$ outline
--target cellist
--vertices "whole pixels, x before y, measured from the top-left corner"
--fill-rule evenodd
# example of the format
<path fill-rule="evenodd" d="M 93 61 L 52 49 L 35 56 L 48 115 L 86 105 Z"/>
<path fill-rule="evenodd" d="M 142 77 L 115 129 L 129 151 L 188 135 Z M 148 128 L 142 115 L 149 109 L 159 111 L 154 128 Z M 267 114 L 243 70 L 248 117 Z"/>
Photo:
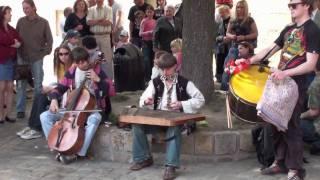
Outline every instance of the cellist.
<path fill-rule="evenodd" d="M 74 59 L 74 63 L 65 74 L 63 79 L 59 82 L 57 86 L 49 95 L 51 102 L 50 106 L 48 111 L 43 112 L 40 116 L 43 131 L 45 135 L 47 140 L 51 129 L 52 129 L 53 125 L 63 117 L 63 113 L 58 111 L 59 109 L 58 100 L 70 87 L 75 88 L 79 88 L 83 81 L 87 78 L 86 82 L 86 86 L 91 94 L 95 97 L 96 101 L 96 107 L 103 110 L 105 107 L 104 99 L 107 95 L 106 92 L 108 92 L 108 85 L 106 82 L 107 75 L 100 69 L 100 64 L 93 66 L 89 63 L 89 54 L 84 48 L 78 47 L 72 50 L 72 55 Z M 65 164 L 68 164 L 74 161 L 80 157 L 85 157 L 92 140 L 99 125 L 101 120 L 101 116 L 99 112 L 91 112 L 87 119 L 85 129 L 84 142 L 79 152 L 75 154 L 69 155 L 63 155 L 58 152 L 56 156 L 56 160 Z"/>

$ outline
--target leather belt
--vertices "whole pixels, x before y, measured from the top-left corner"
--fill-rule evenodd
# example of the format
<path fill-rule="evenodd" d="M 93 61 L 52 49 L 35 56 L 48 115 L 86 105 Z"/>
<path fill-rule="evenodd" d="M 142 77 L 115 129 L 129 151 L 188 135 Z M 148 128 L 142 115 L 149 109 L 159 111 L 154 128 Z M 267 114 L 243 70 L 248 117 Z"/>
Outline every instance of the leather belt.
<path fill-rule="evenodd" d="M 111 33 L 108 32 L 97 32 L 99 33 L 94 33 L 94 35 L 106 35 Z"/>

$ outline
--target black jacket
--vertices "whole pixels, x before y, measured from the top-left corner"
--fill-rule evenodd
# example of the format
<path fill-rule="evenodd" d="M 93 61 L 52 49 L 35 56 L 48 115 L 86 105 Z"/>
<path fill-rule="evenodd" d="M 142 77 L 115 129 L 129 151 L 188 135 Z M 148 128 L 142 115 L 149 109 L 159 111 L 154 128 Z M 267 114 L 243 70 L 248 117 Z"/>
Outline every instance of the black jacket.
<path fill-rule="evenodd" d="M 157 20 L 157 21 L 154 33 L 153 47 L 158 49 L 168 51 L 166 52 L 171 52 L 170 44 L 172 40 L 176 39 L 177 38 L 182 38 L 182 29 L 180 21 L 180 19 L 176 17 L 174 17 L 174 26 L 171 25 L 171 24 L 166 17 L 162 17 Z"/>

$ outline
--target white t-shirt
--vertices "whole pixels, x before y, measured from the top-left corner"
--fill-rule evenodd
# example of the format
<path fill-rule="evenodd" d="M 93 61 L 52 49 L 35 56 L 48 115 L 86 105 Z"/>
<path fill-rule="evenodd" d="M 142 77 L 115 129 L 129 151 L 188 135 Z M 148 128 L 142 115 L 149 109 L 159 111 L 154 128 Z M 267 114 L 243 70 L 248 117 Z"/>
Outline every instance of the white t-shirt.
<path fill-rule="evenodd" d="M 118 3 L 114 2 L 111 8 L 112 8 L 113 16 L 113 25 L 117 24 L 116 23 L 118 11 L 121 11 L 122 13 L 122 6 Z M 118 26 L 118 27 L 122 27 L 123 25 L 123 12 L 122 14 L 119 25 Z"/>

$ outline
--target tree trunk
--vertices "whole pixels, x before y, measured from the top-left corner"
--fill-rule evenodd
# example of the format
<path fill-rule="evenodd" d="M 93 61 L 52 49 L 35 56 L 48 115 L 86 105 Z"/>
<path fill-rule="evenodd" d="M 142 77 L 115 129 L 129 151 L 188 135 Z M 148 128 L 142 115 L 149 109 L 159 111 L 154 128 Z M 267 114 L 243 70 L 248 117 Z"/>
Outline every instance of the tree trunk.
<path fill-rule="evenodd" d="M 183 63 L 182 74 L 186 77 L 194 82 L 197 87 L 198 87 L 205 97 L 207 102 L 210 100 L 211 95 L 214 91 L 213 70 L 212 71 L 213 59 L 214 35 L 215 24 L 214 21 L 214 13 L 215 5 L 214 0 L 184 0 L 183 3 Z"/>

